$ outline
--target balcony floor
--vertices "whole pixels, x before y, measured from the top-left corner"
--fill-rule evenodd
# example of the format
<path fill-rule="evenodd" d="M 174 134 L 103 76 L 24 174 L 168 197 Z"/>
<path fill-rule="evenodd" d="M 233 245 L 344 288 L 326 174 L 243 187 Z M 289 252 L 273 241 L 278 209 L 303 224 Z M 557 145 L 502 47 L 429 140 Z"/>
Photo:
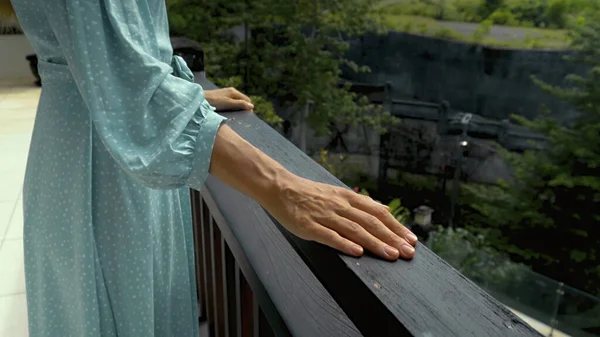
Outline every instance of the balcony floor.
<path fill-rule="evenodd" d="M 0 276 L 0 332 L 0 336 L 24 337 L 28 335 L 27 324 L 23 261 L 23 251 L 22 234 L 23 224 L 21 195 L 28 149 L 35 116 L 35 111 L 41 90 L 34 86 L 30 79 L 22 81 L 0 82 L 0 222 Z"/>

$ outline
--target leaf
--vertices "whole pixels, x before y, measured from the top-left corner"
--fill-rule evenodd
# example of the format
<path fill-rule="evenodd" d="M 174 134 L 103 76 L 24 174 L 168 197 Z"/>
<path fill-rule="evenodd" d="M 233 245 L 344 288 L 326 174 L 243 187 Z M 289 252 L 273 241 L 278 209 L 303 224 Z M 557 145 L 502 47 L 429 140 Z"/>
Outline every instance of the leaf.
<path fill-rule="evenodd" d="M 576 235 L 587 238 L 589 236 L 587 231 L 579 229 L 571 229 L 570 231 Z"/>
<path fill-rule="evenodd" d="M 393 212 L 399 208 L 400 206 L 401 208 L 401 203 L 400 199 L 393 199 L 388 205 L 388 206 L 392 212 Z"/>
<path fill-rule="evenodd" d="M 587 259 L 588 255 L 587 253 L 579 250 L 572 250 L 570 254 L 571 259 L 574 261 L 579 263 L 585 261 L 583 260 Z"/>

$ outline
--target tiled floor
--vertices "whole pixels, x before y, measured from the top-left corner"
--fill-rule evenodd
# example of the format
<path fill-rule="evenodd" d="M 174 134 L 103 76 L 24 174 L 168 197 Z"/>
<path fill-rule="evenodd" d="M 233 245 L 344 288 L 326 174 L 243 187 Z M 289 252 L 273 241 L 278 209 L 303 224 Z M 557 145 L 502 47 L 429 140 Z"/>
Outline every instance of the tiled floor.
<path fill-rule="evenodd" d="M 0 82 L 0 336 L 23 337 L 27 336 L 27 322 L 23 260 L 23 245 L 22 240 L 23 220 L 21 195 L 28 150 L 40 89 L 32 85 L 32 80 Z"/>

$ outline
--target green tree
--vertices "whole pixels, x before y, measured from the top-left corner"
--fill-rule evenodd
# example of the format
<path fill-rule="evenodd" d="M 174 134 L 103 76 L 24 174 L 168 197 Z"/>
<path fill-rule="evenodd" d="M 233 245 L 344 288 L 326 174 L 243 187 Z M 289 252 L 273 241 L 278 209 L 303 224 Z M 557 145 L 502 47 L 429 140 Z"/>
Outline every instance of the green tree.
<path fill-rule="evenodd" d="M 504 2 L 504 0 L 485 0 L 484 7 L 483 5 L 484 16 L 490 15 L 491 14 L 498 9 L 503 6 Z"/>
<path fill-rule="evenodd" d="M 532 121 L 515 115 L 522 124 L 545 135 L 549 145 L 545 151 L 530 151 L 523 154 L 505 153 L 514 170 L 514 180 L 502 183 L 495 188 L 465 187 L 467 194 L 477 199 L 470 200 L 470 206 L 476 211 L 475 222 L 485 221 L 489 226 L 485 229 L 487 236 L 496 237 L 495 244 L 497 248 L 529 261 L 538 271 L 569 284 L 600 295 L 600 265 L 599 261 L 600 235 L 600 22 L 597 17 L 586 20 L 582 26 L 572 33 L 573 48 L 579 52 L 571 61 L 583 63 L 590 67 L 585 76 L 569 75 L 569 87 L 554 87 L 534 78 L 535 82 L 543 89 L 571 103 L 581 113 L 571 125 L 562 125 L 547 114 L 543 117 Z"/>
<path fill-rule="evenodd" d="M 442 20 L 445 19 L 446 15 L 445 15 L 447 7 L 447 0 L 420 0 L 420 2 L 432 8 L 433 10 L 433 17 L 438 20 Z"/>
<path fill-rule="evenodd" d="M 349 45 L 348 39 L 361 34 L 379 30 L 380 20 L 375 15 L 374 6 L 376 2 L 367 0 L 320 0 L 287 2 L 272 0 L 167 0 L 172 32 L 199 41 L 205 49 L 208 76 L 218 84 L 229 83 L 240 83 L 242 89 L 251 95 L 262 97 L 278 104 L 293 107 L 294 111 L 302 111 L 308 102 L 312 102 L 312 111 L 308 118 L 310 125 L 320 134 L 329 134 L 331 123 L 361 124 L 373 127 L 381 131 L 394 120 L 389 114 L 372 105 L 363 97 L 349 91 L 349 86 L 341 85 L 341 75 L 343 67 L 358 71 L 368 71 L 343 57 Z M 244 41 L 235 40 L 229 30 L 244 25 L 248 28 L 248 39 Z"/>

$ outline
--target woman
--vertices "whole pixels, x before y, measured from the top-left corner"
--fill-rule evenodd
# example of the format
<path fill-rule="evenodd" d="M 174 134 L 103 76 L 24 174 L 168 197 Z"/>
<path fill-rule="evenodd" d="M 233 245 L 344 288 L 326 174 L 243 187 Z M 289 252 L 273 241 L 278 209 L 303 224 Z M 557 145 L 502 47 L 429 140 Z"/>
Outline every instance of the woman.
<path fill-rule="evenodd" d="M 232 89 L 205 91 L 192 81 L 192 75 L 182 59 L 172 56 L 164 0 L 12 0 L 19 22 L 38 56 L 43 87 L 32 138 L 23 196 L 25 220 L 24 236 L 27 295 L 31 336 L 197 336 L 197 318 L 191 221 L 188 188 L 201 189 L 209 172 L 227 184 L 255 199 L 289 230 L 302 238 L 323 243 L 349 255 L 360 256 L 364 248 L 386 259 L 412 258 L 417 239 L 391 216 L 386 207 L 351 191 L 305 180 L 292 174 L 234 133 L 213 110 L 253 109 L 248 97 Z"/>

